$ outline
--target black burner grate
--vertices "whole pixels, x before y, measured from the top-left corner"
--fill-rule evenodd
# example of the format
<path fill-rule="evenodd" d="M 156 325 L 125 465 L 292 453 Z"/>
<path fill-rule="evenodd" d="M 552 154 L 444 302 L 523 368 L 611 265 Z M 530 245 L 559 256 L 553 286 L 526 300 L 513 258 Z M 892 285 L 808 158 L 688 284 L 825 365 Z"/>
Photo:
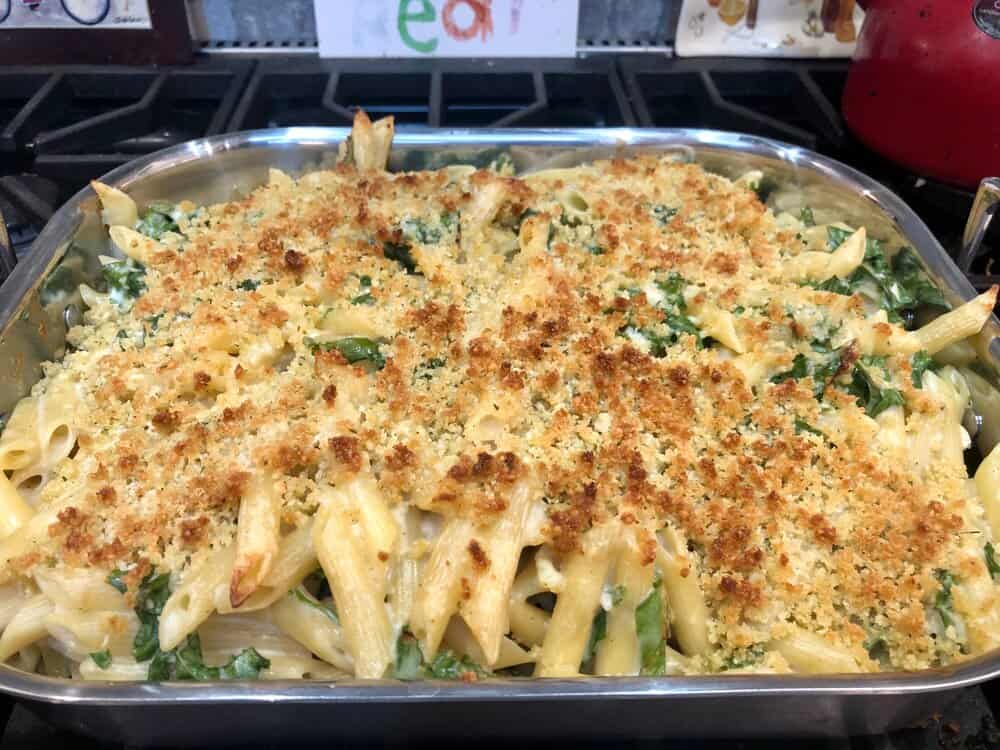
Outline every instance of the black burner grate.
<path fill-rule="evenodd" d="M 838 113 L 839 95 L 837 88 L 846 76 L 847 62 L 791 62 L 767 60 L 721 59 L 674 59 L 640 56 L 622 61 L 623 76 L 641 125 L 649 127 L 704 127 L 745 132 L 778 139 L 815 149 L 840 148 L 845 142 L 845 131 Z"/>
<path fill-rule="evenodd" d="M 350 125 L 353 109 L 361 106 L 374 117 L 392 114 L 398 126 L 493 127 L 546 125 L 584 127 L 631 125 L 636 123 L 612 60 L 586 60 L 469 61 L 383 60 L 346 61 L 286 60 L 260 63 L 228 127 L 233 130 L 300 125 Z"/>
<path fill-rule="evenodd" d="M 140 155 L 195 138 L 223 132 L 253 64 L 248 61 L 233 61 L 225 63 L 212 63 L 188 69 L 85 67 L 51 69 L 47 74 L 28 76 L 34 89 L 27 100 L 12 99 L 9 117 L 3 118 L 4 109 L 0 109 L 0 148 L 14 154 L 21 163 L 30 162 L 34 173 L 80 184 Z M 7 91 L 4 82 L 0 79 L 0 90 Z M 22 103 L 15 113 L 14 105 Z"/>

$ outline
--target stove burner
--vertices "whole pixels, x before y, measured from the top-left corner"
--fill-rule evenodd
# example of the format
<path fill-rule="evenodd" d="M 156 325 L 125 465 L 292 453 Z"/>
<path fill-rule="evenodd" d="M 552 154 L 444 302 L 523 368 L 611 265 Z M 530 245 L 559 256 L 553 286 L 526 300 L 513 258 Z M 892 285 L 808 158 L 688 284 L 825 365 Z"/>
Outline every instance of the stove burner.
<path fill-rule="evenodd" d="M 37 94 L 22 106 L 2 132 L 0 143 L 20 153 L 22 159 L 34 155 L 33 168 L 38 174 L 73 180 L 81 184 L 137 156 L 198 137 L 222 133 L 253 63 L 241 61 L 224 64 L 212 64 L 191 69 L 59 68 L 36 83 Z"/>
<path fill-rule="evenodd" d="M 778 139 L 815 149 L 844 144 L 845 132 L 838 113 L 839 97 L 836 93 L 837 79 L 846 77 L 847 62 L 790 63 L 781 61 L 732 59 L 707 61 L 641 57 L 622 61 L 622 71 L 641 125 L 653 127 L 704 127 L 745 132 Z"/>
<path fill-rule="evenodd" d="M 491 61 L 471 72 L 468 61 L 377 61 L 285 61 L 260 64 L 228 127 L 233 130 L 300 125 L 349 125 L 355 108 L 362 107 L 374 117 L 393 115 L 398 126 L 416 125 L 456 127 L 561 126 L 590 127 L 636 124 L 613 64 L 605 60 Z"/>

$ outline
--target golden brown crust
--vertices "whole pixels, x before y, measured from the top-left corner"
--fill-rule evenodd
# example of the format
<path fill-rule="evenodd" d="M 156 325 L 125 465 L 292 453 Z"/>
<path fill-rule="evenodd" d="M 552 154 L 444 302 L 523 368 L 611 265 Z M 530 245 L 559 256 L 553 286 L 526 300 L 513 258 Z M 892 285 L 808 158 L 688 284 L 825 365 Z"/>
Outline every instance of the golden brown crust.
<path fill-rule="evenodd" d="M 576 176 L 503 178 L 484 170 L 460 178 L 443 171 L 394 175 L 339 169 L 260 189 L 240 201 L 201 210 L 183 221 L 184 243 L 152 258 L 144 294 L 127 314 L 74 332 L 66 368 L 78 373 L 87 417 L 78 457 L 90 489 L 62 510 L 49 532 L 60 553 L 106 567 L 139 561 L 178 571 L 193 554 L 232 540 L 240 499 L 254 472 L 268 471 L 280 488 L 283 523 L 296 526 L 316 510 L 319 487 L 368 469 L 389 501 L 472 520 L 485 529 L 506 511 L 518 480 L 537 478 L 547 521 L 542 534 L 560 555 L 576 551 L 588 529 L 614 519 L 641 530 L 643 563 L 656 559 L 655 533 L 669 523 L 689 544 L 682 576 L 696 576 L 720 630 L 711 634 L 717 644 L 752 642 L 779 621 L 811 624 L 857 646 L 877 600 L 880 622 L 902 632 L 892 647 L 924 664 L 933 657 L 921 612 L 935 567 L 948 557 L 963 527 L 962 476 L 942 469 L 928 482 L 886 455 L 854 399 L 831 385 L 818 403 L 811 378 L 749 382 L 737 353 L 664 326 L 663 285 L 676 273 L 687 283 L 682 313 L 701 325 L 697 311 L 711 305 L 731 315 L 750 358 L 770 363 L 767 376 L 786 370 L 817 334 L 816 310 L 830 326 L 864 318 L 864 300 L 801 287 L 782 278 L 783 258 L 802 249 L 794 233 L 780 229 L 752 192 L 692 165 L 645 156 L 602 163 Z M 461 218 L 494 183 L 506 190 L 495 219 L 475 237 L 462 236 Z M 934 414 L 941 402 L 909 386 L 910 364 L 902 357 L 891 360 L 911 410 Z M 372 338 L 382 362 L 356 362 L 328 344 L 348 335 Z M 847 439 L 835 440 L 808 432 L 833 412 L 843 415 Z M 491 565 L 480 537 L 467 545 L 469 570 L 481 574 Z M 848 378 L 862 350 L 848 342 L 835 377 Z M 578 220 L 562 198 L 570 188 L 586 198 L 586 216 Z M 659 349 L 629 330 L 654 330 L 666 341 Z M 117 329 L 146 336 L 141 348 L 115 336 Z M 539 230 L 550 233 L 541 251 L 528 242 Z M 16 563 L 23 571 L 41 560 L 26 557 Z M 875 332 L 895 336 L 895 327 L 881 323 Z"/>

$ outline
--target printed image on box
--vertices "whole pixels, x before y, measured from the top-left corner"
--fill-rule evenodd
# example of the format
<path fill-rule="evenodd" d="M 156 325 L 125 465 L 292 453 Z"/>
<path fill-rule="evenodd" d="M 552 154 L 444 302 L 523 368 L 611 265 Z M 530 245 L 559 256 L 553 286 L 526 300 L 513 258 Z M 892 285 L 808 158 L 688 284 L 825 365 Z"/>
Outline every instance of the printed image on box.
<path fill-rule="evenodd" d="M 864 13 L 854 0 L 684 0 L 677 29 L 676 52 L 680 56 L 839 57 L 852 56 Z"/>
<path fill-rule="evenodd" d="M 147 0 L 0 0 L 0 29 L 58 29 L 90 27 L 104 29 L 152 29 Z"/>

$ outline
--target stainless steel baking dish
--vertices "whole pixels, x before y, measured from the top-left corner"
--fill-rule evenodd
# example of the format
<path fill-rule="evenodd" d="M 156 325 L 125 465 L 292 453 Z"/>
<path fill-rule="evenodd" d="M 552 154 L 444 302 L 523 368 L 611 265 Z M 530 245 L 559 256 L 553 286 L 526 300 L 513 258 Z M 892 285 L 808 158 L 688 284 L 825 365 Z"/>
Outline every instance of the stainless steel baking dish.
<path fill-rule="evenodd" d="M 47 678 L 0 666 L 0 690 L 27 702 L 55 723 L 103 739 L 132 744 L 226 743 L 363 737 L 558 736 L 642 738 L 668 736 L 826 735 L 880 732 L 924 718 L 945 705 L 961 688 L 1000 676 L 1000 654 L 993 653 L 956 667 L 915 673 L 825 677 L 727 675 L 695 677 L 547 680 L 497 679 L 478 684 L 430 682 L 281 682 L 192 684 L 98 683 Z M 873 236 L 916 248 L 935 280 L 955 302 L 973 297 L 974 290 L 921 221 L 896 195 L 856 170 L 803 149 L 759 138 L 704 130 L 479 130 L 402 132 L 396 135 L 391 167 L 404 168 L 469 158 L 488 149 L 508 148 L 520 170 L 569 164 L 635 150 L 672 151 L 731 177 L 758 168 L 788 189 L 779 200 L 798 201 L 856 225 L 865 225 Z M 60 209 L 39 236 L 33 250 L 0 288 L 0 411 L 9 410 L 40 376 L 40 362 L 60 356 L 67 324 L 79 316 L 77 285 L 96 276 L 98 253 L 110 253 L 94 193 L 86 188 Z M 296 172 L 323 164 L 348 132 L 340 128 L 291 128 L 229 135 L 191 142 L 135 161 L 101 178 L 131 194 L 141 204 L 152 199 L 222 201 L 265 182 L 269 165 Z M 992 370 L 998 358 L 998 323 L 993 318 L 984 333 Z"/>

